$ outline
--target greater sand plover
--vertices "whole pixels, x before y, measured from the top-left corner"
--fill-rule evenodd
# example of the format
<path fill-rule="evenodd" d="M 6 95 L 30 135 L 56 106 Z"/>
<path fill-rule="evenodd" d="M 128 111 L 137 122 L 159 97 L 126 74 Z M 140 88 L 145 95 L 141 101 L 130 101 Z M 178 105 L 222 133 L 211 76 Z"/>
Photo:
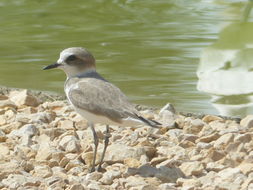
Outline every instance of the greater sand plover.
<path fill-rule="evenodd" d="M 88 121 L 90 127 L 91 127 L 94 139 L 94 145 L 95 145 L 91 172 L 95 171 L 95 165 L 98 143 L 98 138 L 94 127 L 94 123 L 106 124 L 106 129 L 104 143 L 104 147 L 97 171 L 101 170 L 101 167 L 110 136 L 109 131 L 109 125 L 126 126 L 148 125 L 152 127 L 156 127 L 161 124 L 155 121 L 146 119 L 140 115 L 140 114 L 121 91 L 121 90 L 98 74 L 96 71 L 95 59 L 92 54 L 85 49 L 80 47 L 72 47 L 64 50 L 60 53 L 60 57 L 56 63 L 46 66 L 44 70 L 55 68 L 61 69 L 66 73 L 67 77 L 64 88 L 67 98 L 77 112 Z"/>

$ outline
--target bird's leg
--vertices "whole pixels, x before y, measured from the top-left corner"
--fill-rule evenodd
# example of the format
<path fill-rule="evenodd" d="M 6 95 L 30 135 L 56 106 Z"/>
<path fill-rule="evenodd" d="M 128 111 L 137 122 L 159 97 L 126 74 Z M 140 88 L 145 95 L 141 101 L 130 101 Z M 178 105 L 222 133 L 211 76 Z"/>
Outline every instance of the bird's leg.
<path fill-rule="evenodd" d="M 109 141 L 109 139 L 111 136 L 109 129 L 109 125 L 106 125 L 106 130 L 104 134 L 104 147 L 100 161 L 99 165 L 97 170 L 100 171 L 102 170 L 102 166 L 101 168 L 105 154 Z"/>
<path fill-rule="evenodd" d="M 94 142 L 95 147 L 93 157 L 92 166 L 90 170 L 90 172 L 94 172 L 95 171 L 95 167 L 96 157 L 98 145 L 99 141 L 95 130 L 94 128 L 94 124 L 92 123 L 90 123 L 90 126 L 93 134 Z"/>

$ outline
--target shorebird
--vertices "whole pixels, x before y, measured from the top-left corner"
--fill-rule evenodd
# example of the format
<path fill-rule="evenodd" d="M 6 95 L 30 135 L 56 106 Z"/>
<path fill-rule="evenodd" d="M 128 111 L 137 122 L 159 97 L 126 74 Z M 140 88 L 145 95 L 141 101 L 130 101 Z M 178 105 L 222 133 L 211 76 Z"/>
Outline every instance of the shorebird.
<path fill-rule="evenodd" d="M 146 119 L 135 109 L 134 105 L 129 102 L 127 98 L 118 87 L 109 82 L 96 72 L 96 68 L 95 59 L 89 51 L 80 47 L 72 47 L 63 50 L 60 54 L 60 56 L 57 62 L 43 68 L 44 70 L 56 68 L 62 69 L 66 74 L 67 78 L 64 86 L 64 90 L 69 101 L 73 106 L 77 113 L 87 120 L 93 134 L 94 142 L 94 152 L 91 169 L 90 170 L 91 172 L 95 171 L 95 164 L 98 144 L 99 142 L 94 126 L 95 123 L 105 124 L 106 128 L 104 142 L 104 146 L 101 158 L 98 167 L 98 171 L 101 171 L 101 168 L 110 136 L 109 129 L 109 125 L 126 126 L 148 125 L 152 127 L 156 127 L 160 125 L 158 122 Z"/>

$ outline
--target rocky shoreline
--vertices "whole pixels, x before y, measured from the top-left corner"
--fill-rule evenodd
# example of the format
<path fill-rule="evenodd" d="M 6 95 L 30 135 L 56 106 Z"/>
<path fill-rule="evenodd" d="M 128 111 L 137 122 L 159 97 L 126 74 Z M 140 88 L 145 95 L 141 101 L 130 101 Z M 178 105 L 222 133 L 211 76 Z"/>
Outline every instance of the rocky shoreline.
<path fill-rule="evenodd" d="M 121 128 L 117 126 L 110 126 L 111 136 L 110 141 L 103 166 L 104 172 L 87 173 L 91 164 L 93 152 L 93 140 L 91 130 L 87 127 L 87 122 L 80 117 L 66 101 L 62 96 L 52 94 L 16 89 L 0 88 L 0 189 L 19 189 L 58 189 L 79 190 L 86 189 L 95 190 L 99 189 L 138 190 L 151 190 L 155 189 L 166 190 L 242 190 L 253 189 L 253 116 L 250 115 L 242 119 L 236 118 L 221 117 L 212 115 L 203 115 L 176 113 L 171 105 L 164 106 L 161 110 L 149 109 L 140 109 L 142 114 L 146 117 L 156 120 L 164 124 L 162 128 L 156 129 L 145 126 L 138 128 Z M 103 133 L 106 127 L 102 125 L 95 126 L 100 141 L 99 151 L 100 155 L 103 148 Z"/>

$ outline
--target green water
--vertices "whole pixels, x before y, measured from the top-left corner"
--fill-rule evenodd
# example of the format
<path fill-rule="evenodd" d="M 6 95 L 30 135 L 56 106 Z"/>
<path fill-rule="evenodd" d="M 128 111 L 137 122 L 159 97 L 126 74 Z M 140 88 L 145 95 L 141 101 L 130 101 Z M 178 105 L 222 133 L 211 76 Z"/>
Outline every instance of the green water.
<path fill-rule="evenodd" d="M 45 72 L 41 68 L 57 60 L 60 51 L 67 47 L 78 46 L 86 47 L 93 53 L 97 60 L 97 70 L 107 79 L 122 89 L 133 102 L 159 107 L 169 102 L 173 103 L 178 111 L 185 111 L 209 113 L 218 113 L 211 103 L 211 97 L 206 91 L 198 91 L 197 87 L 198 79 L 196 72 L 199 67 L 202 50 L 211 46 L 218 40 L 219 34 L 225 25 L 240 21 L 246 1 L 203 0 L 102 0 L 4 0 L 0 0 L 0 7 L 0 67 L 0 85 L 15 87 L 52 91 L 63 93 L 64 73 L 56 70 Z"/>

